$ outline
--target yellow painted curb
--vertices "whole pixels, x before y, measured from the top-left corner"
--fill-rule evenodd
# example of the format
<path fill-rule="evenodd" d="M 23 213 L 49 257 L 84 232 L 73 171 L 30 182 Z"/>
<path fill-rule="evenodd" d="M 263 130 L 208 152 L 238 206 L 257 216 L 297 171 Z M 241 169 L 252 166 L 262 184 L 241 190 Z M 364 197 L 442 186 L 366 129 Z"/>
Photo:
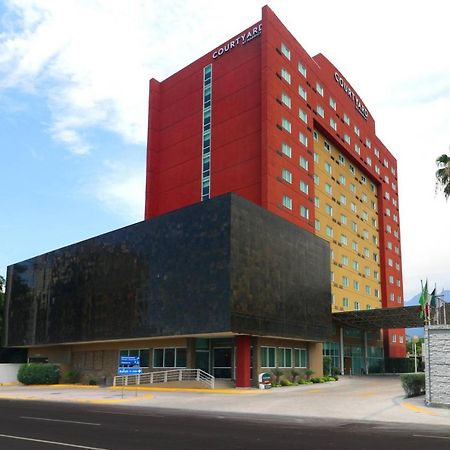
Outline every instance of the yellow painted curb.
<path fill-rule="evenodd" d="M 6 382 L 4 383 L 0 383 L 0 387 L 3 386 L 7 387 L 10 386 L 17 386 L 22 385 L 18 382 Z"/>
<path fill-rule="evenodd" d="M 138 397 L 132 397 L 112 399 L 95 399 L 73 398 L 60 398 L 62 397 L 48 399 L 48 397 L 30 396 L 4 395 L 0 395 L 0 399 L 23 400 L 39 401 L 58 402 L 71 402 L 78 403 L 101 404 L 110 404 L 119 403 L 140 401 L 145 400 L 149 400 L 153 398 L 153 394 L 148 394 Z"/>
<path fill-rule="evenodd" d="M 431 411 L 424 407 L 420 407 L 407 402 L 401 402 L 400 405 L 412 411 L 426 414 L 434 416 L 439 416 L 433 411 Z"/>
<path fill-rule="evenodd" d="M 52 384 L 48 385 L 28 385 L 25 387 L 30 388 L 40 388 L 44 387 L 55 388 L 75 388 L 86 389 L 84 388 L 90 389 L 94 388 L 103 389 L 98 385 L 90 385 L 70 384 Z"/>
<path fill-rule="evenodd" d="M 267 393 L 271 390 L 260 390 L 254 389 L 254 390 L 214 389 L 192 388 L 159 387 L 127 386 L 113 386 L 109 389 L 140 390 L 156 391 L 181 392 L 209 393 L 212 394 L 218 393 L 221 394 L 258 394 Z"/>

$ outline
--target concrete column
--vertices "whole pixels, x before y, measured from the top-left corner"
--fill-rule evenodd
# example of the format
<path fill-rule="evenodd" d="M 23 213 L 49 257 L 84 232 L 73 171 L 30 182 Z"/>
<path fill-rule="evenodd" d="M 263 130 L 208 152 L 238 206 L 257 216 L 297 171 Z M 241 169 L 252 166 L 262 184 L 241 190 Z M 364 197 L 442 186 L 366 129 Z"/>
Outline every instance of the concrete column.
<path fill-rule="evenodd" d="M 308 346 L 309 368 L 314 371 L 314 376 L 320 377 L 323 376 L 323 344 L 321 343 L 309 342 Z"/>
<path fill-rule="evenodd" d="M 369 368 L 368 351 L 368 337 L 367 330 L 364 330 L 364 358 L 365 372 L 366 376 L 369 372 Z"/>
<path fill-rule="evenodd" d="M 253 355 L 251 363 L 252 363 L 253 373 L 252 385 L 255 387 L 258 387 L 258 378 L 259 374 L 261 371 L 261 360 L 260 355 L 259 338 L 256 336 L 252 336 L 251 339 L 251 345 L 253 348 Z"/>
<path fill-rule="evenodd" d="M 344 375 L 344 328 L 342 327 L 340 327 L 340 347 L 339 345 L 340 351 L 340 363 L 341 375 Z"/>
<path fill-rule="evenodd" d="M 250 336 L 244 335 L 238 335 L 235 337 L 236 349 L 236 387 L 251 387 L 250 374 Z"/>
<path fill-rule="evenodd" d="M 187 365 L 187 368 L 196 368 L 196 364 L 195 343 L 195 338 L 188 338 L 186 339 L 187 353 L 186 361 Z"/>

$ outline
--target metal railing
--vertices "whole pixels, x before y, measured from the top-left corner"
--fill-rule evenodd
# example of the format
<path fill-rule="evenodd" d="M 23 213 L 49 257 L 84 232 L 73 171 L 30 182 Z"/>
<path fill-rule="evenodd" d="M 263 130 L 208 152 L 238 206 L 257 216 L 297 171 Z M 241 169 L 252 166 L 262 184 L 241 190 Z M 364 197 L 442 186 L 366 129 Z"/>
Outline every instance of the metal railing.
<path fill-rule="evenodd" d="M 144 373 L 137 375 L 123 375 L 115 376 L 113 382 L 113 386 L 128 386 L 145 385 L 159 383 L 189 381 L 196 381 L 206 385 L 212 389 L 214 389 L 214 376 L 200 369 L 174 369 L 172 370 Z"/>

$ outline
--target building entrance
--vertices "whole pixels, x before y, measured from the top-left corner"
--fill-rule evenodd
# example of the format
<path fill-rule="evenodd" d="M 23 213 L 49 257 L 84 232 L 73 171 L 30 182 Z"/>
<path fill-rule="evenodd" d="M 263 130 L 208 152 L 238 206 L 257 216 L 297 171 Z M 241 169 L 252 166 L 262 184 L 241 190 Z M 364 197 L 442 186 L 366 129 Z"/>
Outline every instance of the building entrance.
<path fill-rule="evenodd" d="M 221 347 L 219 348 L 213 348 L 213 373 L 214 377 L 219 378 L 223 378 L 232 379 L 232 347 Z"/>

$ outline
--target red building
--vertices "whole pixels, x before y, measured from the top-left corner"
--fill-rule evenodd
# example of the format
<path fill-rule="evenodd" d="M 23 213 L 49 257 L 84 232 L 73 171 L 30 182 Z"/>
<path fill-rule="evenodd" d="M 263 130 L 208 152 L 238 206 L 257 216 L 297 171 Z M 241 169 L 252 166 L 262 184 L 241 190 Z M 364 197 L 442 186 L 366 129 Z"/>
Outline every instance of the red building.
<path fill-rule="evenodd" d="M 341 282 L 332 283 L 337 297 L 333 310 L 360 309 L 360 297 L 365 299 L 366 308 L 403 306 L 397 171 L 396 160 L 376 135 L 374 119 L 355 90 L 341 73 L 321 53 L 311 58 L 271 10 L 266 5 L 262 10 L 262 19 L 162 82 L 152 79 L 150 85 L 146 198 L 145 215 L 147 219 L 229 192 L 236 193 L 308 231 L 320 235 L 319 204 L 327 199 L 319 190 L 318 174 L 319 145 L 331 146 L 335 177 L 329 170 L 328 190 L 340 193 L 340 199 L 331 197 L 329 208 L 342 214 L 347 197 L 351 200 L 350 218 L 355 217 L 354 271 L 332 258 L 332 272 L 348 282 L 347 271 L 352 276 L 356 292 L 351 292 L 352 306 Z M 404 329 L 395 329 L 384 333 L 385 356 L 402 358 L 405 354 Z M 343 223 L 330 213 L 330 233 L 341 234 Z M 353 175 L 337 175 L 345 163 Z M 339 252 L 343 246 L 330 236 L 330 242 Z M 370 194 L 375 200 L 372 209 L 364 203 L 370 203 Z M 358 225 L 367 236 L 355 231 Z M 352 183 L 343 182 L 354 175 Z M 365 284 L 365 293 L 359 293 Z"/>

